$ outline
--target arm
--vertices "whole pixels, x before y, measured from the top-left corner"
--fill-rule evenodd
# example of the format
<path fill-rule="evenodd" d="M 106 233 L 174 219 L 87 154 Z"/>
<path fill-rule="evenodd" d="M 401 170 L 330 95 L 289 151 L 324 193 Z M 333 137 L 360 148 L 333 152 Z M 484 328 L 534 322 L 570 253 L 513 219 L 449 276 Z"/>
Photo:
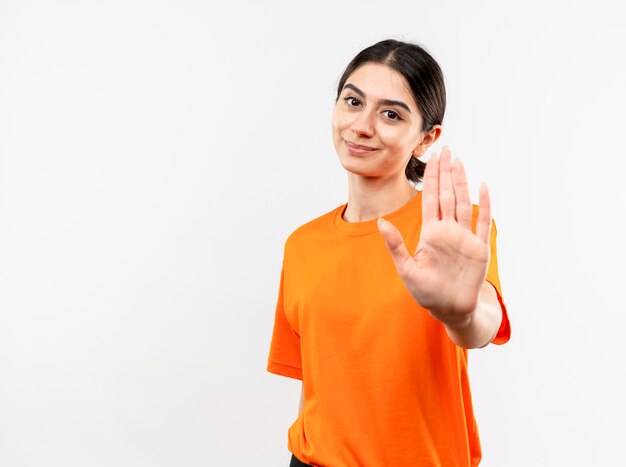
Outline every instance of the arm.
<path fill-rule="evenodd" d="M 457 345 L 464 348 L 481 348 L 487 346 L 495 336 L 500 326 L 502 318 L 502 310 L 495 289 L 489 282 L 485 282 L 480 290 L 478 302 L 475 311 L 463 322 L 456 323 L 452 325 L 443 324 L 447 333 L 451 340 Z"/>
<path fill-rule="evenodd" d="M 301 394 L 299 408 L 298 417 L 302 413 L 304 404 L 303 386 L 303 383 L 301 389 Z"/>
<path fill-rule="evenodd" d="M 489 194 L 486 185 L 482 186 L 479 193 L 479 205 L 474 232 L 473 223 L 473 213 L 464 166 L 458 161 L 452 164 L 449 149 L 443 148 L 440 159 L 434 155 L 429 161 L 425 170 L 422 200 L 422 226 L 419 240 L 415 253 L 410 255 L 398 229 L 384 219 L 379 219 L 379 228 L 401 278 L 416 301 L 444 326 L 450 338 L 456 345 L 466 348 L 474 348 L 487 345 L 496 335 L 502 319 L 502 313 L 496 291 L 486 280 L 490 257 L 491 211 Z"/>

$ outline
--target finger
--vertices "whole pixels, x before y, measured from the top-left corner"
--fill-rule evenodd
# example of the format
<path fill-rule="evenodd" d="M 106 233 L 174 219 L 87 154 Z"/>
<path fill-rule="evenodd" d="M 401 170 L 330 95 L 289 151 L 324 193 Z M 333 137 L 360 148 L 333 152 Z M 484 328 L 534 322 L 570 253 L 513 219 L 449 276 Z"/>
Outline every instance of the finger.
<path fill-rule="evenodd" d="M 401 234 L 395 226 L 390 222 L 382 218 L 378 218 L 378 224 L 379 230 L 391 255 L 394 262 L 399 273 L 404 270 L 407 266 L 408 261 L 410 261 L 411 257 L 408 252 L 405 245 Z"/>
<path fill-rule="evenodd" d="M 461 161 L 458 160 L 453 163 L 454 189 L 456 200 L 456 218 L 459 224 L 471 231 L 472 209 L 467 180 L 464 167 Z"/>
<path fill-rule="evenodd" d="M 479 209 L 478 218 L 476 226 L 476 234 L 479 239 L 486 244 L 489 244 L 491 224 L 491 210 L 489 192 L 486 184 L 483 183 L 480 188 L 479 195 Z"/>
<path fill-rule="evenodd" d="M 451 154 L 448 148 L 444 147 L 441 152 L 439 172 L 439 206 L 441 213 L 441 219 L 454 220 L 455 216 L 455 195 L 452 177 Z"/>
<path fill-rule="evenodd" d="M 439 219 L 439 158 L 434 154 L 429 160 L 426 166 L 423 179 L 424 183 L 422 193 L 422 214 L 423 222 Z"/>

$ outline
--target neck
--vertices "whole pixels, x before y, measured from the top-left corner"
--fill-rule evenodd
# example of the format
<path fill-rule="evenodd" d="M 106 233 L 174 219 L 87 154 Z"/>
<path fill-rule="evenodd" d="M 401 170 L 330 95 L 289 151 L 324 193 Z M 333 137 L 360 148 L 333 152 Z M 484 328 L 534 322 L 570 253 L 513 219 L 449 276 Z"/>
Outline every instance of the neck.
<path fill-rule="evenodd" d="M 417 192 L 403 174 L 395 180 L 383 180 L 363 177 L 352 173 L 348 173 L 348 184 L 349 188 L 348 199 L 348 204 L 342 218 L 348 222 L 362 222 L 376 219 L 399 209 L 412 199 Z"/>

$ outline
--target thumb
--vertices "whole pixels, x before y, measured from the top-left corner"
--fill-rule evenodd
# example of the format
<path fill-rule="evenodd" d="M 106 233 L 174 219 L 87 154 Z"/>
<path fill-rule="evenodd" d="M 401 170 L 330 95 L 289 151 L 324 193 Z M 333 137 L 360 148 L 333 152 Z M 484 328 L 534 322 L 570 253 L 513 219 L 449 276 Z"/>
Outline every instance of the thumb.
<path fill-rule="evenodd" d="M 406 263 L 411 257 L 408 252 L 405 245 L 401 234 L 397 228 L 391 223 L 382 218 L 378 218 L 378 228 L 392 257 L 397 269 L 399 272 L 404 269 Z"/>

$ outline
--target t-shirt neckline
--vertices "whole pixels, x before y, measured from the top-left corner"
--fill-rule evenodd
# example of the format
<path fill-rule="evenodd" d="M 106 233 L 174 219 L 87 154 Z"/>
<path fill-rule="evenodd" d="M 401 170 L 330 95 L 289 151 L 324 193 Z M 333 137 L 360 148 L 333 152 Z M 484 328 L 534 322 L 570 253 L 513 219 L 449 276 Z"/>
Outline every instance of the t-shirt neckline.
<path fill-rule="evenodd" d="M 333 228 L 338 232 L 345 235 L 364 235 L 378 232 L 377 219 L 378 218 L 362 222 L 348 222 L 343 219 L 342 215 L 347 207 L 348 202 L 336 208 L 332 220 Z M 397 210 L 385 215 L 380 216 L 393 223 L 414 214 L 416 209 L 421 214 L 421 206 L 422 192 L 417 190 L 417 192 L 408 202 Z"/>

